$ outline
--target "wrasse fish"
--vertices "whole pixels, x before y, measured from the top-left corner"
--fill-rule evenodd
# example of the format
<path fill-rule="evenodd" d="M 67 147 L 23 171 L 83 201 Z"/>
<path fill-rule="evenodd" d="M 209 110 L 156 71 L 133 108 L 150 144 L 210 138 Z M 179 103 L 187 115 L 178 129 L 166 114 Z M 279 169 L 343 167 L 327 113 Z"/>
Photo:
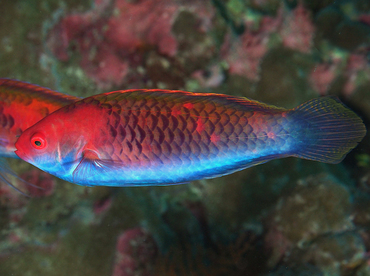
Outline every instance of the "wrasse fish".
<path fill-rule="evenodd" d="M 17 156 L 14 152 L 15 150 L 15 143 L 22 132 L 49 114 L 66 105 L 70 104 L 79 99 L 79 98 L 56 92 L 52 90 L 28 83 L 9 79 L 0 79 L 0 156 L 17 158 Z"/>
<path fill-rule="evenodd" d="M 54 111 L 79 99 L 79 98 L 56 92 L 52 90 L 28 83 L 9 79 L 0 79 L 0 157 L 8 157 L 19 158 L 14 152 L 16 150 L 15 143 L 22 132 L 46 116 Z M 11 185 L 6 175 L 16 175 L 8 167 L 5 160 L 2 158 L 0 160 L 0 179 Z"/>
<path fill-rule="evenodd" d="M 164 90 L 128 90 L 106 93 L 89 97 L 66 106 L 49 115 L 25 131 L 16 142 L 16 154 L 22 159 L 51 174 L 73 183 L 89 186 L 99 185 L 118 186 L 162 185 L 184 183 L 199 179 L 221 176 L 278 158 L 291 156 L 330 163 L 338 163 L 360 142 L 366 133 L 366 128 L 359 117 L 335 98 L 325 97 L 311 100 L 293 109 L 284 109 L 243 98 L 223 95 Z"/>

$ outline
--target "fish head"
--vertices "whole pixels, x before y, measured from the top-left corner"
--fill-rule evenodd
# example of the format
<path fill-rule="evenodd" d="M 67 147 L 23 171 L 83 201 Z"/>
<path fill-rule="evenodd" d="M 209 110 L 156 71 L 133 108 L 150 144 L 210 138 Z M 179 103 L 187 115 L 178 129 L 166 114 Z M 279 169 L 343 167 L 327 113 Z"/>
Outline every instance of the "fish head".
<path fill-rule="evenodd" d="M 22 133 L 15 144 L 16 149 L 15 154 L 20 158 L 44 171 L 54 175 L 63 179 L 68 179 L 68 175 L 77 167 L 82 158 L 82 153 L 84 145 L 84 138 L 81 132 L 75 131 L 78 127 L 68 124 L 69 120 L 64 120 L 53 114 L 51 114 Z"/>

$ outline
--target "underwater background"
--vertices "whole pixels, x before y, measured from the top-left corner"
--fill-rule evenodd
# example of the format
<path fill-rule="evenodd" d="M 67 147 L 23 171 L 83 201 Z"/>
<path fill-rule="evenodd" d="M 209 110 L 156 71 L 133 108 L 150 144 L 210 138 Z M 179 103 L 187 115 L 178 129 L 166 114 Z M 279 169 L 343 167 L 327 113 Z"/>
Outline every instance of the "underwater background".
<path fill-rule="evenodd" d="M 162 187 L 132 187 L 118 188 L 78 186 L 53 177 L 20 160 L 9 160 L 10 167 L 26 180 L 44 188 L 38 189 L 18 181 L 18 187 L 32 196 L 26 197 L 6 184 L 0 184 L 0 276 L 17 275 L 90 275 L 128 276 L 175 275 L 258 275 L 265 276 L 284 275 L 370 276 L 370 143 L 368 134 L 357 148 L 350 153 L 341 164 L 332 165 L 292 158 L 280 159 L 216 179 L 196 181 L 190 184 Z M 282 107 L 292 108 L 310 99 L 324 95 L 335 95 L 361 116 L 368 128 L 370 117 L 370 0 L 339 1 L 325 0 L 82 0 L 1 0 L 0 35 L 0 76 L 30 82 L 68 94 L 81 97 L 122 89 L 145 88 L 178 89 L 196 92 L 212 92 L 246 97 Z"/>

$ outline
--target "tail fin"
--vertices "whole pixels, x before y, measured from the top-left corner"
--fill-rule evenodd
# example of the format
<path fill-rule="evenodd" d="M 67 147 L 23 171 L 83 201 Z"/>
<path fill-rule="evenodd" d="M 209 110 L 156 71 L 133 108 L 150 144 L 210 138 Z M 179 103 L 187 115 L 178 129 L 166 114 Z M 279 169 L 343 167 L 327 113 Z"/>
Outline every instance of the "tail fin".
<path fill-rule="evenodd" d="M 349 152 L 362 140 L 366 133 L 366 129 L 360 117 L 348 108 L 335 97 L 323 97 L 311 100 L 295 108 L 291 111 L 291 115 L 296 118 L 298 123 L 300 122 L 305 126 L 300 135 L 300 139 L 303 143 L 297 150 L 293 156 L 328 163 L 338 163 L 342 161 L 348 152 Z"/>

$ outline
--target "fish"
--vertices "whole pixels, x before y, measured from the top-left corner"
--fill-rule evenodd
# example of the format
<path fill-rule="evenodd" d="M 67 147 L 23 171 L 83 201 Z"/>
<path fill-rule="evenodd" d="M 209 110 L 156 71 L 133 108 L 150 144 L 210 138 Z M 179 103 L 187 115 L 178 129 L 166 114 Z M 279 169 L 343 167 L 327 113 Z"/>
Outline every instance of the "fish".
<path fill-rule="evenodd" d="M 23 132 L 15 144 L 17 156 L 44 171 L 67 181 L 84 186 L 133 186 L 166 185 L 186 183 L 196 180 L 213 178 L 225 175 L 278 158 L 295 157 L 329 163 L 339 163 L 362 140 L 366 133 L 366 129 L 360 117 L 334 97 L 322 97 L 310 100 L 291 110 L 269 105 L 241 97 L 209 93 L 196 93 L 174 90 L 148 89 L 135 89 L 110 92 L 96 95 L 77 101 L 54 112 Z"/>
<path fill-rule="evenodd" d="M 19 158 L 15 153 L 15 143 L 22 132 L 36 123 L 49 114 L 58 109 L 80 99 L 76 97 L 60 93 L 53 90 L 29 83 L 5 78 L 0 78 L 0 180 L 14 187 L 9 180 L 9 175 L 17 176 L 8 166 L 5 158 Z"/>

